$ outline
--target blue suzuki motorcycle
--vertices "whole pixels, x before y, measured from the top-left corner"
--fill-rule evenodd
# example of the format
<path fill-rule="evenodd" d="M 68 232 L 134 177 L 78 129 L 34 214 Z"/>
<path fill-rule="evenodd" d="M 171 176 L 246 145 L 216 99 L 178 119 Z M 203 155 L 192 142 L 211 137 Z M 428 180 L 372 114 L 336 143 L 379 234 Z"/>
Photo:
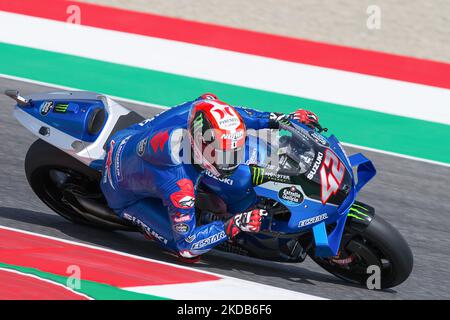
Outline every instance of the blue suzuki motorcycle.
<path fill-rule="evenodd" d="M 257 136 L 247 138 L 246 162 L 229 178 L 219 179 L 207 174 L 204 183 L 200 183 L 196 198 L 197 222 L 203 224 L 230 217 L 230 213 L 253 206 L 265 209 L 269 214 L 264 220 L 261 230 L 258 234 L 242 233 L 215 248 L 220 250 L 273 261 L 300 263 L 308 256 L 327 271 L 342 279 L 365 286 L 375 271 L 379 272 L 380 288 L 389 288 L 399 285 L 407 279 L 413 268 L 413 256 L 408 244 L 398 231 L 376 214 L 374 208 L 356 200 L 357 193 L 377 174 L 372 162 L 360 153 L 348 156 L 335 136 L 324 134 L 320 126 L 313 129 L 292 120 L 282 123 L 275 139 L 265 140 Z M 25 161 L 25 169 L 28 182 L 38 197 L 55 212 L 72 222 L 86 224 L 105 229 L 139 231 L 136 227 L 118 217 L 107 205 L 99 185 L 107 140 L 116 132 L 144 120 L 140 115 L 127 109 L 106 96 L 92 92 L 66 91 L 35 94 L 23 97 L 17 91 L 8 90 L 4 93 L 16 101 L 14 115 L 19 122 L 39 138 L 28 150 Z M 235 194 L 236 184 L 240 185 L 239 194 Z M 241 181 L 251 181 L 250 185 Z"/>

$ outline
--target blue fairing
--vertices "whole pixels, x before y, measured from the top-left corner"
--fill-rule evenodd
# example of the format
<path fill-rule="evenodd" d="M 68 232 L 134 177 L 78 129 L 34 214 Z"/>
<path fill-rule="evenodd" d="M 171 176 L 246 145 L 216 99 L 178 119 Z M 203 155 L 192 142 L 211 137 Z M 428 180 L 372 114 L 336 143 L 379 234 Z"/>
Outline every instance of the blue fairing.
<path fill-rule="evenodd" d="M 48 125 L 65 133 L 79 140 L 87 142 L 94 142 L 100 134 L 101 130 L 95 134 L 89 134 L 87 128 L 88 128 L 88 124 L 94 112 L 99 109 L 105 109 L 103 102 L 100 100 L 78 100 L 56 99 L 50 100 L 32 100 L 31 105 L 22 108 L 22 110 Z M 106 122 L 108 115 L 106 112 L 105 115 L 104 124 Z"/>
<path fill-rule="evenodd" d="M 276 221 L 271 224 L 270 229 L 272 231 L 290 234 L 291 233 L 298 233 L 312 228 L 316 247 L 316 255 L 324 257 L 335 256 L 338 252 L 348 212 L 361 188 L 376 174 L 375 168 L 371 162 L 361 154 L 355 154 L 348 159 L 336 137 L 332 135 L 329 137 L 322 136 L 329 142 L 329 147 L 339 158 L 346 168 L 351 177 L 352 183 L 350 192 L 340 205 L 336 205 L 322 202 L 311 198 L 306 198 L 299 204 L 289 202 L 279 198 L 278 190 L 272 190 L 262 186 L 253 187 L 256 195 L 272 199 L 283 203 L 291 212 L 291 216 L 289 221 Z M 337 223 L 332 232 L 328 234 L 326 228 L 326 224 Z M 357 184 L 353 174 L 352 167 L 357 167 Z M 317 220 L 317 222 L 302 224 L 305 221 L 312 221 L 307 219 Z M 318 220 L 317 217 L 325 217 Z"/>
<path fill-rule="evenodd" d="M 356 154 L 347 159 L 337 139 L 333 136 L 330 136 L 329 141 L 335 151 L 339 150 L 338 154 L 345 164 L 347 168 L 357 167 L 357 182 L 356 186 L 353 179 L 352 191 L 338 209 L 339 216 L 337 220 L 337 224 L 333 231 L 328 236 L 326 230 L 326 222 L 323 222 L 313 227 L 313 231 L 316 245 L 316 256 L 324 257 L 337 255 L 339 250 L 340 244 L 346 221 L 348 212 L 355 200 L 357 194 L 365 184 L 375 176 L 376 172 L 375 168 L 370 160 L 365 157 L 361 154 Z"/>

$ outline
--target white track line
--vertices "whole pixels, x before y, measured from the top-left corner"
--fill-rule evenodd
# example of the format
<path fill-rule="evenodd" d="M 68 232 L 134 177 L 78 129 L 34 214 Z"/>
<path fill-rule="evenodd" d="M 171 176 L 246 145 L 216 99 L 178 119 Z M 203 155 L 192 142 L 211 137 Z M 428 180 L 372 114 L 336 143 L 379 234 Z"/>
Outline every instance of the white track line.
<path fill-rule="evenodd" d="M 7 43 L 114 63 L 224 83 L 267 91 L 307 98 L 348 106 L 441 123 L 450 124 L 450 90 L 413 83 L 339 70 L 292 62 L 170 40 L 73 24 L 1 11 L 0 16 L 0 41 Z"/>
<path fill-rule="evenodd" d="M 402 158 L 415 161 L 442 166 L 450 168 L 450 163 L 446 163 L 417 157 L 410 156 L 392 152 L 382 150 L 344 142 L 340 142 L 344 145 L 351 147 L 378 153 L 390 156 Z M 0 73 L 0 77 L 13 80 L 18 81 L 49 87 L 53 87 L 57 89 L 68 90 L 80 90 L 80 89 L 58 85 L 58 84 L 51 83 L 33 80 L 31 79 L 13 76 L 8 75 Z M 170 107 L 144 102 L 136 100 L 128 99 L 116 96 L 108 95 L 110 97 L 116 100 L 149 107 L 157 109 L 164 110 L 169 109 Z M 14 88 L 7 88 L 10 89 L 16 89 Z"/>
<path fill-rule="evenodd" d="M 51 87 L 58 89 L 72 91 L 78 91 L 82 89 L 76 88 L 64 86 L 58 84 L 46 82 L 39 81 L 27 78 L 13 76 L 5 74 L 0 73 L 0 78 L 4 78 L 13 80 L 23 82 L 29 83 L 42 86 Z M 107 95 L 113 99 L 118 100 L 124 102 L 140 105 L 163 110 L 169 109 L 171 107 L 163 106 L 159 105 L 125 98 L 111 95 Z M 15 88 L 4 88 L 7 89 L 17 89 Z M 4 94 L 1 91 L 0 94 Z"/>
<path fill-rule="evenodd" d="M 393 152 L 386 151 L 368 147 L 362 146 L 344 142 L 342 142 L 342 144 L 349 147 L 356 148 L 363 150 L 379 153 L 386 155 L 403 158 L 409 160 L 418 161 L 430 164 L 442 166 L 450 168 L 450 163 L 445 163 L 422 158 L 415 157 L 401 154 Z"/>
<path fill-rule="evenodd" d="M 139 293 L 169 297 L 178 300 L 219 300 L 223 299 L 228 300 L 291 300 L 295 299 L 302 300 L 322 300 L 323 298 L 301 293 L 293 294 L 292 291 L 279 288 L 254 282 L 250 282 L 244 283 L 240 280 L 227 278 L 216 281 L 208 281 L 195 283 L 151 286 L 121 288 Z"/>
<path fill-rule="evenodd" d="M 0 226 L 0 229 L 8 230 L 53 240 L 97 250 L 113 253 L 119 255 L 159 264 L 165 265 L 176 268 L 188 270 L 199 273 L 212 275 L 222 279 L 209 281 L 205 281 L 203 285 L 193 284 L 186 284 L 182 288 L 189 293 L 189 286 L 194 285 L 193 289 L 197 298 L 204 299 L 253 299 L 253 292 L 261 300 L 264 293 L 265 299 L 274 300 L 281 296 L 285 299 L 308 300 L 323 300 L 324 298 L 272 286 L 264 285 L 241 279 L 188 267 L 139 256 L 123 252 L 68 240 L 5 226 Z M 178 292 L 173 291 L 174 289 L 179 290 L 178 285 L 167 285 L 165 286 L 149 286 L 141 287 L 121 288 L 121 289 L 171 298 L 182 297 L 182 299 L 191 299 Z M 212 290 L 212 298 L 206 293 L 201 294 L 201 289 Z M 236 290 L 242 290 L 243 292 L 237 294 Z M 221 296 L 220 292 L 224 293 Z"/>

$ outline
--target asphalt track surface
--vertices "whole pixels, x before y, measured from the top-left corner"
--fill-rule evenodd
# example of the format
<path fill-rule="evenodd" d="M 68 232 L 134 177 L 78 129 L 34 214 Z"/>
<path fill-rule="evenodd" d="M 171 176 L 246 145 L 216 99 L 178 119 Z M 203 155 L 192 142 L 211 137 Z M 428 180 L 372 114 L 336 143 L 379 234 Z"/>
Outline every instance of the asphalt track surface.
<path fill-rule="evenodd" d="M 308 258 L 303 264 L 285 264 L 269 262 L 214 251 L 204 255 L 201 263 L 193 266 L 198 269 L 319 296 L 332 299 L 450 299 L 450 282 L 448 270 L 450 269 L 450 205 L 449 201 L 450 189 L 450 168 L 373 152 L 362 151 L 374 162 L 379 174 L 361 192 L 359 199 L 375 207 L 378 214 L 395 226 L 403 235 L 411 246 L 415 260 L 414 269 L 409 279 L 401 285 L 392 289 L 381 291 L 374 291 L 351 285 L 324 271 Z M 157 245 L 144 239 L 141 235 L 136 233 L 100 231 L 90 227 L 72 224 L 51 211 L 35 196 L 28 184 L 24 172 L 24 160 L 28 147 L 36 138 L 18 123 L 12 115 L 14 102 L 6 96 L 0 95 L 0 191 L 0 225 L 11 227 L 94 245 L 173 263 L 178 263 L 174 258 L 161 250 Z M 8 79 L 0 78 L 0 89 L 2 93 L 5 88 L 19 89 L 22 94 L 51 91 L 56 89 Z M 148 107 L 124 103 L 123 104 L 148 118 L 159 111 Z M 356 149 L 346 148 L 349 153 L 358 152 Z M 430 140 L 440 138 L 430 136 Z"/>

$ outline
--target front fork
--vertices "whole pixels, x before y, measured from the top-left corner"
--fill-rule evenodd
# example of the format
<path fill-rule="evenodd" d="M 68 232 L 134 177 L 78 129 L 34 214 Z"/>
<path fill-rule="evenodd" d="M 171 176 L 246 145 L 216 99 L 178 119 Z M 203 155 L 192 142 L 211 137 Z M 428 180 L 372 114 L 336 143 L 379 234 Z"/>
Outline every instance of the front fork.
<path fill-rule="evenodd" d="M 346 253 L 346 248 L 352 245 L 351 240 L 356 236 L 363 233 L 365 229 L 369 226 L 374 217 L 375 213 L 375 209 L 368 205 L 361 202 L 356 201 L 349 210 L 343 235 L 341 240 L 340 249 L 338 255 L 330 259 L 335 263 L 343 265 L 347 264 L 351 261 L 351 257 L 348 257 Z"/>

